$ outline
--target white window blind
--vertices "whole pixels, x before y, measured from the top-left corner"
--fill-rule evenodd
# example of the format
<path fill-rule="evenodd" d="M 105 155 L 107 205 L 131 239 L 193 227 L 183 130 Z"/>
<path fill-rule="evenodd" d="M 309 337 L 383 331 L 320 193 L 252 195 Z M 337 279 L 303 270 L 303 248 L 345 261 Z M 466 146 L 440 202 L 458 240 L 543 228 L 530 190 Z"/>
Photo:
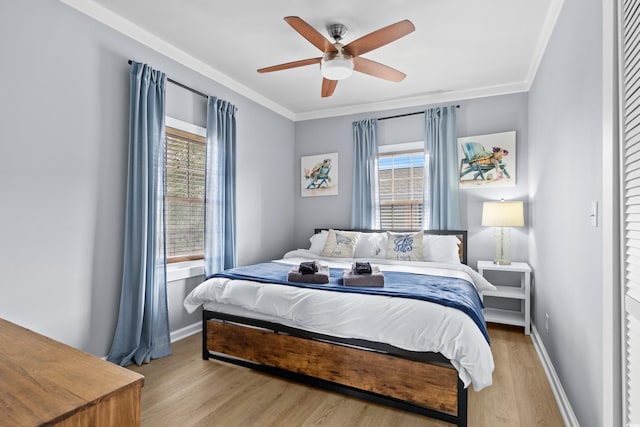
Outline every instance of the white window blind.
<path fill-rule="evenodd" d="M 378 154 L 379 164 L 380 225 L 382 229 L 398 230 L 421 229 L 423 212 L 423 188 L 425 156 L 423 151 L 417 152 Z"/>
<path fill-rule="evenodd" d="M 166 127 L 166 142 L 165 146 L 166 162 L 166 191 L 165 201 L 166 241 L 166 250 L 168 262 L 203 258 L 204 250 L 204 199 L 206 146 L 204 137 L 193 133 L 170 127 Z"/>
<path fill-rule="evenodd" d="M 624 259 L 623 292 L 623 360 L 624 414 L 626 425 L 640 425 L 640 46 L 640 3 L 636 0 L 623 0 L 621 54 L 622 111 L 623 201 L 624 220 L 623 225 Z"/>

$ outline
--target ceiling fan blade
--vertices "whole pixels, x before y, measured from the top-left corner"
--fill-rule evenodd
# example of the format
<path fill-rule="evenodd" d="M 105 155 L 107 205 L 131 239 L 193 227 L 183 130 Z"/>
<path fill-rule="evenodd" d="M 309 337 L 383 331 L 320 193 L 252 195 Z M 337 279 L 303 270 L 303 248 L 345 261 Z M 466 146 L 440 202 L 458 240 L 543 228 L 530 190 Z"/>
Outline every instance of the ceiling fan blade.
<path fill-rule="evenodd" d="M 366 35 L 350 43 L 343 48 L 354 57 L 365 53 L 390 43 L 414 31 L 416 27 L 408 20 L 404 20 L 380 29 Z"/>
<path fill-rule="evenodd" d="M 301 60 L 290 62 L 268 67 L 263 68 L 256 70 L 260 73 L 264 73 L 282 70 L 304 66 L 309 65 L 320 63 L 322 58 L 318 57 L 319 58 L 313 58 Z"/>
<path fill-rule="evenodd" d="M 376 77 L 395 82 L 401 82 L 407 75 L 395 69 L 380 63 L 360 57 L 353 58 L 354 64 L 354 70 Z"/>
<path fill-rule="evenodd" d="M 334 92 L 338 82 L 337 80 L 331 80 L 324 78 L 323 77 L 321 96 L 324 97 L 330 97 Z"/>
<path fill-rule="evenodd" d="M 297 16 L 288 16 L 283 19 L 295 30 L 307 40 L 323 52 L 329 52 L 327 51 L 335 52 L 337 51 L 331 42 L 306 22 Z"/>

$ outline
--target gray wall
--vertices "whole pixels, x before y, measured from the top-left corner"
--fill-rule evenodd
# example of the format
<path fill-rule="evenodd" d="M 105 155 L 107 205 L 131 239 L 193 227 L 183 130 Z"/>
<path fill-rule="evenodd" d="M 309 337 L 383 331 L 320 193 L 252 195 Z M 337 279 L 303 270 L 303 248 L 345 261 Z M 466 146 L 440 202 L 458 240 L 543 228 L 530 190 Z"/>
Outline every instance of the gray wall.
<path fill-rule="evenodd" d="M 477 259 L 494 259 L 493 229 L 480 226 L 483 200 L 526 200 L 528 192 L 528 162 L 527 93 L 473 99 L 451 103 L 461 105 L 457 112 L 458 137 L 470 136 L 515 130 L 517 142 L 517 182 L 515 187 L 483 189 L 461 189 L 461 227 L 469 230 L 469 264 L 475 266 Z M 300 176 L 300 156 L 339 152 L 339 196 L 301 197 L 299 187 L 296 191 L 296 202 L 295 245 L 300 248 L 309 246 L 308 239 L 313 232 L 314 227 L 350 227 L 351 213 L 353 157 L 352 122 L 366 118 L 389 116 L 423 110 L 427 107 L 413 108 L 304 121 L 295 123 L 296 144 L 295 149 L 296 173 Z M 379 121 L 378 133 L 380 145 L 420 141 L 424 140 L 424 115 L 415 115 L 399 118 Z M 528 256 L 528 227 L 512 230 L 512 260 L 526 260 Z"/>
<path fill-rule="evenodd" d="M 529 118 L 530 138 L 529 151 L 531 231 L 530 248 L 531 262 L 535 272 L 535 284 L 533 288 L 533 319 L 581 426 L 609 425 L 603 421 L 601 368 L 602 364 L 602 230 L 589 225 L 589 210 L 591 201 L 601 201 L 602 187 L 601 159 L 602 155 L 602 43 L 601 4 L 600 0 L 566 0 L 529 95 Z M 550 315 L 550 331 L 545 331 L 545 313 Z"/>
<path fill-rule="evenodd" d="M 116 322 L 120 287 L 127 150 L 128 96 L 128 58 L 148 63 L 183 83 L 238 105 L 238 260 L 241 265 L 275 257 L 294 247 L 306 247 L 314 226 L 349 227 L 351 204 L 352 138 L 351 121 L 420 110 L 414 108 L 293 123 L 274 113 L 60 3 L 43 0 L 24 2 L 0 0 L 0 123 L 2 130 L 0 137 L 0 316 L 102 357 L 108 352 Z M 602 425 L 600 365 L 602 360 L 601 319 L 601 231 L 588 225 L 588 207 L 602 195 L 601 160 L 601 41 L 600 2 L 596 0 L 567 0 L 529 95 L 518 94 L 458 102 L 458 132 L 460 136 L 517 130 L 518 182 L 514 188 L 461 191 L 462 226 L 470 231 L 470 261 L 492 257 L 492 233 L 479 225 L 482 200 L 529 198 L 525 228 L 513 231 L 513 259 L 529 259 L 535 270 L 533 317 L 579 421 L 585 426 Z M 340 153 L 340 196 L 300 198 L 300 156 L 334 152 Z M 380 143 L 391 144 L 423 139 L 422 116 L 380 122 Z M 167 92 L 169 116 L 204 124 L 204 101 L 170 85 Z M 182 281 L 169 291 L 172 312 L 180 312 L 176 303 L 193 283 Z M 551 316 L 549 333 L 543 329 L 545 312 Z M 173 321 L 172 329 L 189 324 Z"/>
<path fill-rule="evenodd" d="M 0 195 L 0 316 L 98 356 L 105 356 L 111 344 L 118 311 L 121 277 L 128 134 L 129 72 L 128 59 L 148 63 L 177 81 L 232 102 L 238 107 L 237 192 L 238 263 L 246 264 L 278 256 L 293 246 L 290 229 L 294 221 L 294 170 L 290 166 L 294 161 L 294 123 L 58 2 L 35 0 L 24 2 L 0 0 L 0 128 Z M 203 120 L 203 102 L 172 88 L 167 91 L 168 114 L 183 119 Z"/>

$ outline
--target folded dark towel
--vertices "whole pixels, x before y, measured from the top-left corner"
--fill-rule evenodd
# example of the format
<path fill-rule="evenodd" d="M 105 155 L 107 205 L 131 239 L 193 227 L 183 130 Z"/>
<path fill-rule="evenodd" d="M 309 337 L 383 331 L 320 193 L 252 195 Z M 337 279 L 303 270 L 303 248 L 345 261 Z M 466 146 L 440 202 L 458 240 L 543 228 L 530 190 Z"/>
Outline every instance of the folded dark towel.
<path fill-rule="evenodd" d="M 371 274 L 354 274 L 352 270 L 345 270 L 343 274 L 343 283 L 345 286 L 366 287 L 384 287 L 384 274 L 380 270 L 378 266 L 371 266 L 372 271 Z"/>
<path fill-rule="evenodd" d="M 357 275 L 366 274 L 371 274 L 372 270 L 371 266 L 369 262 L 356 262 L 353 267 L 353 273 Z"/>
<path fill-rule="evenodd" d="M 312 274 L 303 274 L 299 272 L 299 266 L 293 266 L 288 273 L 287 278 L 288 282 L 312 283 L 313 284 L 324 284 L 329 283 L 329 267 L 320 265 L 317 272 Z"/>
<path fill-rule="evenodd" d="M 304 262 L 300 263 L 298 271 L 301 274 L 313 274 L 318 272 L 318 266 L 317 262 L 313 261 L 309 261 L 311 262 Z"/>

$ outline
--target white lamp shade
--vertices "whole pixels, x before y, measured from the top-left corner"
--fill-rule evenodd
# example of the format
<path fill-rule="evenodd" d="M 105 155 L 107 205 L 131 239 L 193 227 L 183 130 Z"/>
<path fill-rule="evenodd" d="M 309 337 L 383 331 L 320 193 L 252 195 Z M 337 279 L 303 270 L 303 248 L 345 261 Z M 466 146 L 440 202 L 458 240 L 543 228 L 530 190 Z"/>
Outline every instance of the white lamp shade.
<path fill-rule="evenodd" d="M 321 67 L 321 72 L 323 77 L 330 80 L 341 80 L 347 78 L 353 73 L 354 64 L 351 59 L 336 58 L 334 59 L 322 62 Z"/>
<path fill-rule="evenodd" d="M 503 227 L 520 227 L 524 226 L 523 201 L 489 201 L 483 203 L 482 220 L 482 226 Z"/>

